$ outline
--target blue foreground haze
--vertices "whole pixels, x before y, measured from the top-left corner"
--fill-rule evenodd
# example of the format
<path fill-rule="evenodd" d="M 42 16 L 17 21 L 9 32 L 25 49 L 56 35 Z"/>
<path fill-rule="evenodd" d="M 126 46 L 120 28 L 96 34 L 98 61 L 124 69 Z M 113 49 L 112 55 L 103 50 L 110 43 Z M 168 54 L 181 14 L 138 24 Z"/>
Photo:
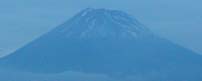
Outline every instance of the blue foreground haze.
<path fill-rule="evenodd" d="M 0 59 L 0 81 L 198 81 L 202 80 L 202 55 L 202 38 L 201 34 L 202 26 L 202 11 L 201 0 L 130 0 L 50 0 L 0 0 L 0 55 L 3 59 Z M 85 8 L 94 8 L 99 10 L 89 9 Z"/>

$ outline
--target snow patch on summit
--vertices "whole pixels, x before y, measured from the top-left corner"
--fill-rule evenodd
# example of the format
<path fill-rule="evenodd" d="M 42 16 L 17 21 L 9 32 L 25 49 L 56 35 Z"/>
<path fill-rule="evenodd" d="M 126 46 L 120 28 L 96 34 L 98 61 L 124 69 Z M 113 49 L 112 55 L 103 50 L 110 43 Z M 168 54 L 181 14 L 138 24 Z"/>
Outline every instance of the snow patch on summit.
<path fill-rule="evenodd" d="M 88 12 L 93 11 L 91 10 L 95 10 L 91 8 L 86 8 L 88 9 L 85 9 L 81 15 L 82 16 L 84 16 L 88 14 Z"/>
<path fill-rule="evenodd" d="M 124 12 L 116 10 L 100 9 L 96 9 L 88 8 L 82 11 L 71 19 L 69 22 L 67 22 L 58 28 L 59 29 L 58 31 L 62 34 L 66 34 L 64 35 L 68 38 L 70 37 L 85 38 L 124 38 L 136 38 L 144 36 L 149 34 L 151 32 L 146 28 L 133 17 L 130 15 Z"/>

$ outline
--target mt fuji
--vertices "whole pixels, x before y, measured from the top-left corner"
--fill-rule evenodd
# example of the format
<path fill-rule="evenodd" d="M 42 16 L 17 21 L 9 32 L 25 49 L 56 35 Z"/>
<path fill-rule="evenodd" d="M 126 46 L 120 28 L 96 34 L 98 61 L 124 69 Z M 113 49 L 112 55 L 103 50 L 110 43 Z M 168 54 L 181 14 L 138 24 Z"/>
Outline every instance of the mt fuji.
<path fill-rule="evenodd" d="M 11 54 L 1 59 L 0 60 L 0 67 L 5 68 L 14 69 L 27 72 L 40 73 L 59 73 L 67 71 L 76 71 L 80 72 L 91 73 L 104 74 L 112 76 L 121 76 L 125 77 L 134 76 L 140 76 L 144 78 L 150 77 L 154 77 L 156 81 L 198 81 L 202 80 L 202 56 L 190 50 L 169 41 L 156 35 L 137 20 L 132 16 L 124 12 L 116 10 L 100 9 L 93 9 L 89 8 L 82 11 L 63 24 L 57 27 L 51 31 L 47 33 Z"/>

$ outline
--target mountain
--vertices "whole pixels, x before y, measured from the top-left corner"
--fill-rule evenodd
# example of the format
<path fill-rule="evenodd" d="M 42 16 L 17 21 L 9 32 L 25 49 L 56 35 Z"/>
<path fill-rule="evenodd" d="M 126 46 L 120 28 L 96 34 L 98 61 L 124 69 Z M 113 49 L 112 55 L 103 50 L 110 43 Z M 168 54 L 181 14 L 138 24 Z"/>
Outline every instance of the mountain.
<path fill-rule="evenodd" d="M 132 16 L 124 12 L 115 10 L 101 9 L 91 9 L 89 8 L 84 10 L 77 14 L 68 21 L 61 25 L 25 46 L 11 54 L 1 59 L 0 60 L 0 66 L 4 68 L 14 69 L 31 72 L 38 73 L 58 73 L 68 71 L 75 71 L 89 73 L 106 74 L 112 76 L 119 76 L 133 78 L 137 77 L 146 78 L 153 78 L 145 81 L 198 81 L 202 80 L 202 55 L 197 54 L 190 50 L 173 43 L 154 34 Z M 139 81 L 144 81 L 142 80 L 136 80 Z"/>

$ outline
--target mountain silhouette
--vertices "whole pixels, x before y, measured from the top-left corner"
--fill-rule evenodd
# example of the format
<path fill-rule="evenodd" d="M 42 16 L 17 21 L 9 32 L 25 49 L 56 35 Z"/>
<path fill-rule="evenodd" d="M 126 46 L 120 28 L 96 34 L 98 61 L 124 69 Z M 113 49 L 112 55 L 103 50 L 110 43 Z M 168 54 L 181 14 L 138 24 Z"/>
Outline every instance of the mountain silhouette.
<path fill-rule="evenodd" d="M 39 73 L 57 73 L 67 71 L 76 71 L 90 73 L 109 74 L 107 75 L 118 76 L 139 75 L 147 77 L 157 76 L 162 80 L 165 78 L 170 81 L 177 81 L 188 80 L 197 81 L 202 80 L 202 55 L 197 54 L 190 50 L 178 45 L 171 42 L 154 34 L 132 16 L 124 12 L 116 10 L 100 9 L 92 9 L 88 8 L 80 12 L 63 24 L 59 26 L 23 47 L 11 54 L 1 59 L 0 60 L 0 66 L 7 68 Z"/>

